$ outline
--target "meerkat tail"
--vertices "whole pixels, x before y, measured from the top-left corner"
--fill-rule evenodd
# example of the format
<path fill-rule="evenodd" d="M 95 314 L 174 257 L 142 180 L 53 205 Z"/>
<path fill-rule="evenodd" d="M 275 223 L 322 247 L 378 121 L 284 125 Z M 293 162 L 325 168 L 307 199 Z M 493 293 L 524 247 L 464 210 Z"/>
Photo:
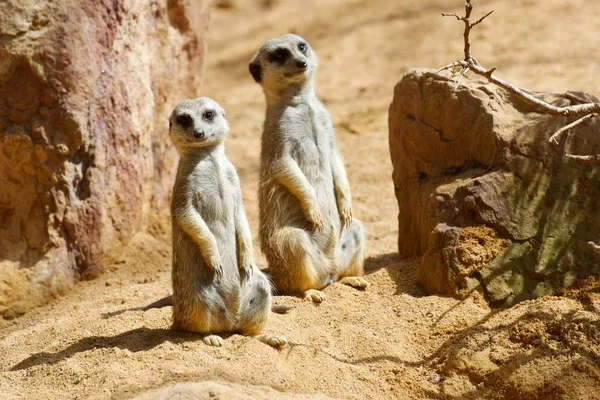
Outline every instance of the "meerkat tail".
<path fill-rule="evenodd" d="M 146 306 L 141 308 L 142 311 L 147 311 L 151 309 L 159 308 L 163 308 L 168 306 L 172 306 L 172 297 L 173 296 L 169 295 L 150 304 Z M 287 314 L 294 308 L 290 306 L 279 305 L 275 305 L 271 307 L 271 312 L 279 314 Z"/>
<path fill-rule="evenodd" d="M 293 307 L 281 305 L 275 305 L 271 307 L 271 311 L 274 313 L 281 314 L 286 314 L 293 309 Z"/>
<path fill-rule="evenodd" d="M 142 311 L 145 311 L 156 308 L 162 308 L 168 306 L 172 306 L 172 297 L 173 296 L 169 295 L 150 304 L 146 306 L 141 308 Z"/>

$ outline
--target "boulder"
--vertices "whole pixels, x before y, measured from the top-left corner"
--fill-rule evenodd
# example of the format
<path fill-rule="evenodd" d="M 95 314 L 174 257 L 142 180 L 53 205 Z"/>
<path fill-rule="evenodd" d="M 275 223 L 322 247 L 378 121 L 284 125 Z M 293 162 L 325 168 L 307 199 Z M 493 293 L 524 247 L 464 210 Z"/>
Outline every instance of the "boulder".
<path fill-rule="evenodd" d="M 395 190 L 399 208 L 399 252 L 402 257 L 422 256 L 418 281 L 429 292 L 462 298 L 475 289 L 481 292 L 492 305 L 509 305 L 521 300 L 553 294 L 578 280 L 599 273 L 598 257 L 587 246 L 587 242 L 600 238 L 600 166 L 578 162 L 564 157 L 565 152 L 580 154 L 600 153 L 600 124 L 597 118 L 580 125 L 560 139 L 560 145 L 548 144 L 548 138 L 559 129 L 577 118 L 545 115 L 530 105 L 521 102 L 508 92 L 476 77 L 463 79 L 459 86 L 447 75 L 440 75 L 428 70 L 411 70 L 395 87 L 393 101 L 389 110 L 389 140 Z M 549 103 L 561 106 L 599 100 L 584 93 L 570 92 L 566 94 L 534 93 Z"/>
<path fill-rule="evenodd" d="M 135 233 L 148 227 L 156 213 L 167 210 L 177 156 L 169 144 L 167 119 L 171 108 L 183 98 L 198 95 L 205 56 L 208 0 L 159 0 L 151 2 L 120 0 L 5 0 L 0 4 L 0 319 L 12 318 L 64 291 L 80 279 L 92 278 L 101 271 L 100 261 L 110 251 L 123 246 Z"/>

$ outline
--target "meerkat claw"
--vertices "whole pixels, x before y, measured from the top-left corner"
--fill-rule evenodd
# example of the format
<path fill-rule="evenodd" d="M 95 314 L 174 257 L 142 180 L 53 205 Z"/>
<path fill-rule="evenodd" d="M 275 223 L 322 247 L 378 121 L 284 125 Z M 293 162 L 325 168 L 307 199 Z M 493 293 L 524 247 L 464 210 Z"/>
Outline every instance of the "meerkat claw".
<path fill-rule="evenodd" d="M 253 274 L 253 266 L 251 265 L 247 265 L 240 268 L 240 275 L 243 280 L 247 280 L 251 278 Z"/>
<path fill-rule="evenodd" d="M 268 335 L 259 335 L 261 336 L 257 336 L 257 339 L 263 343 L 275 348 L 280 348 L 287 344 L 288 342 L 286 338 L 282 336 Z"/>
<path fill-rule="evenodd" d="M 369 286 L 369 282 L 365 279 L 361 277 L 345 277 L 339 281 L 340 283 L 359 289 L 365 289 Z"/>
<path fill-rule="evenodd" d="M 313 225 L 314 229 L 321 230 L 323 225 L 322 218 L 320 211 L 314 211 L 314 210 L 309 213 L 309 219 L 310 221 Z"/>
<path fill-rule="evenodd" d="M 216 335 L 208 335 L 202 338 L 204 343 L 211 346 L 220 347 L 224 345 L 224 341 L 220 336 Z"/>
<path fill-rule="evenodd" d="M 304 299 L 310 301 L 314 303 L 320 303 L 324 301 L 327 297 L 324 292 L 318 290 L 310 289 L 312 290 L 307 290 L 304 294 Z"/>

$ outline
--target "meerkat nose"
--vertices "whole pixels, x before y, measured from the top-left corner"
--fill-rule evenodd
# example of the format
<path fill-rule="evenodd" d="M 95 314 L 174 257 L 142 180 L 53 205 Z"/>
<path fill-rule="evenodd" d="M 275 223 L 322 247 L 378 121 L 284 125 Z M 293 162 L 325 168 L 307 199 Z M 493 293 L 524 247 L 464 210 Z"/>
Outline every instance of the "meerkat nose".
<path fill-rule="evenodd" d="M 203 139 L 205 137 L 205 133 L 202 131 L 194 131 L 194 138 L 199 139 Z"/>
<path fill-rule="evenodd" d="M 304 60 L 298 60 L 296 64 L 298 68 L 303 69 L 307 67 L 307 62 Z"/>

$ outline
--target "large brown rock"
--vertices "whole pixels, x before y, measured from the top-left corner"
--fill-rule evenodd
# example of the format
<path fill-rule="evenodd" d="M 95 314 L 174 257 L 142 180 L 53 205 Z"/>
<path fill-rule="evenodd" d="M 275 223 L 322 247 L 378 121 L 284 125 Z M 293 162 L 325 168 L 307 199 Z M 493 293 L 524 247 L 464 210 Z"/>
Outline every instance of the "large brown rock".
<path fill-rule="evenodd" d="M 571 285 L 576 279 L 599 273 L 598 258 L 587 247 L 586 242 L 600 238 L 600 167 L 567 159 L 563 153 L 600 153 L 600 125 L 597 119 L 578 127 L 557 146 L 547 143 L 551 134 L 574 119 L 540 114 L 532 106 L 521 103 L 506 91 L 479 79 L 464 79 L 459 87 L 447 76 L 441 76 L 426 70 L 415 70 L 408 73 L 395 87 L 394 98 L 389 110 L 390 150 L 394 168 L 393 177 L 399 208 L 399 252 L 404 257 L 423 256 L 418 280 L 429 292 L 463 297 L 472 290 L 479 290 L 494 304 L 511 304 L 520 300 L 555 293 L 562 287 Z M 556 106 L 598 100 L 584 93 L 555 94 L 540 93 L 535 94 Z"/>
<path fill-rule="evenodd" d="M 209 0 L 159 0 L 151 2 L 120 0 L 5 0 L 0 3 L 0 319 L 13 317 L 65 290 L 79 279 L 93 277 L 100 271 L 99 262 L 106 253 L 125 244 L 132 234 L 147 227 L 150 216 L 167 209 L 177 153 L 168 145 L 167 120 L 171 107 L 183 98 L 198 95 L 202 75 Z"/>

